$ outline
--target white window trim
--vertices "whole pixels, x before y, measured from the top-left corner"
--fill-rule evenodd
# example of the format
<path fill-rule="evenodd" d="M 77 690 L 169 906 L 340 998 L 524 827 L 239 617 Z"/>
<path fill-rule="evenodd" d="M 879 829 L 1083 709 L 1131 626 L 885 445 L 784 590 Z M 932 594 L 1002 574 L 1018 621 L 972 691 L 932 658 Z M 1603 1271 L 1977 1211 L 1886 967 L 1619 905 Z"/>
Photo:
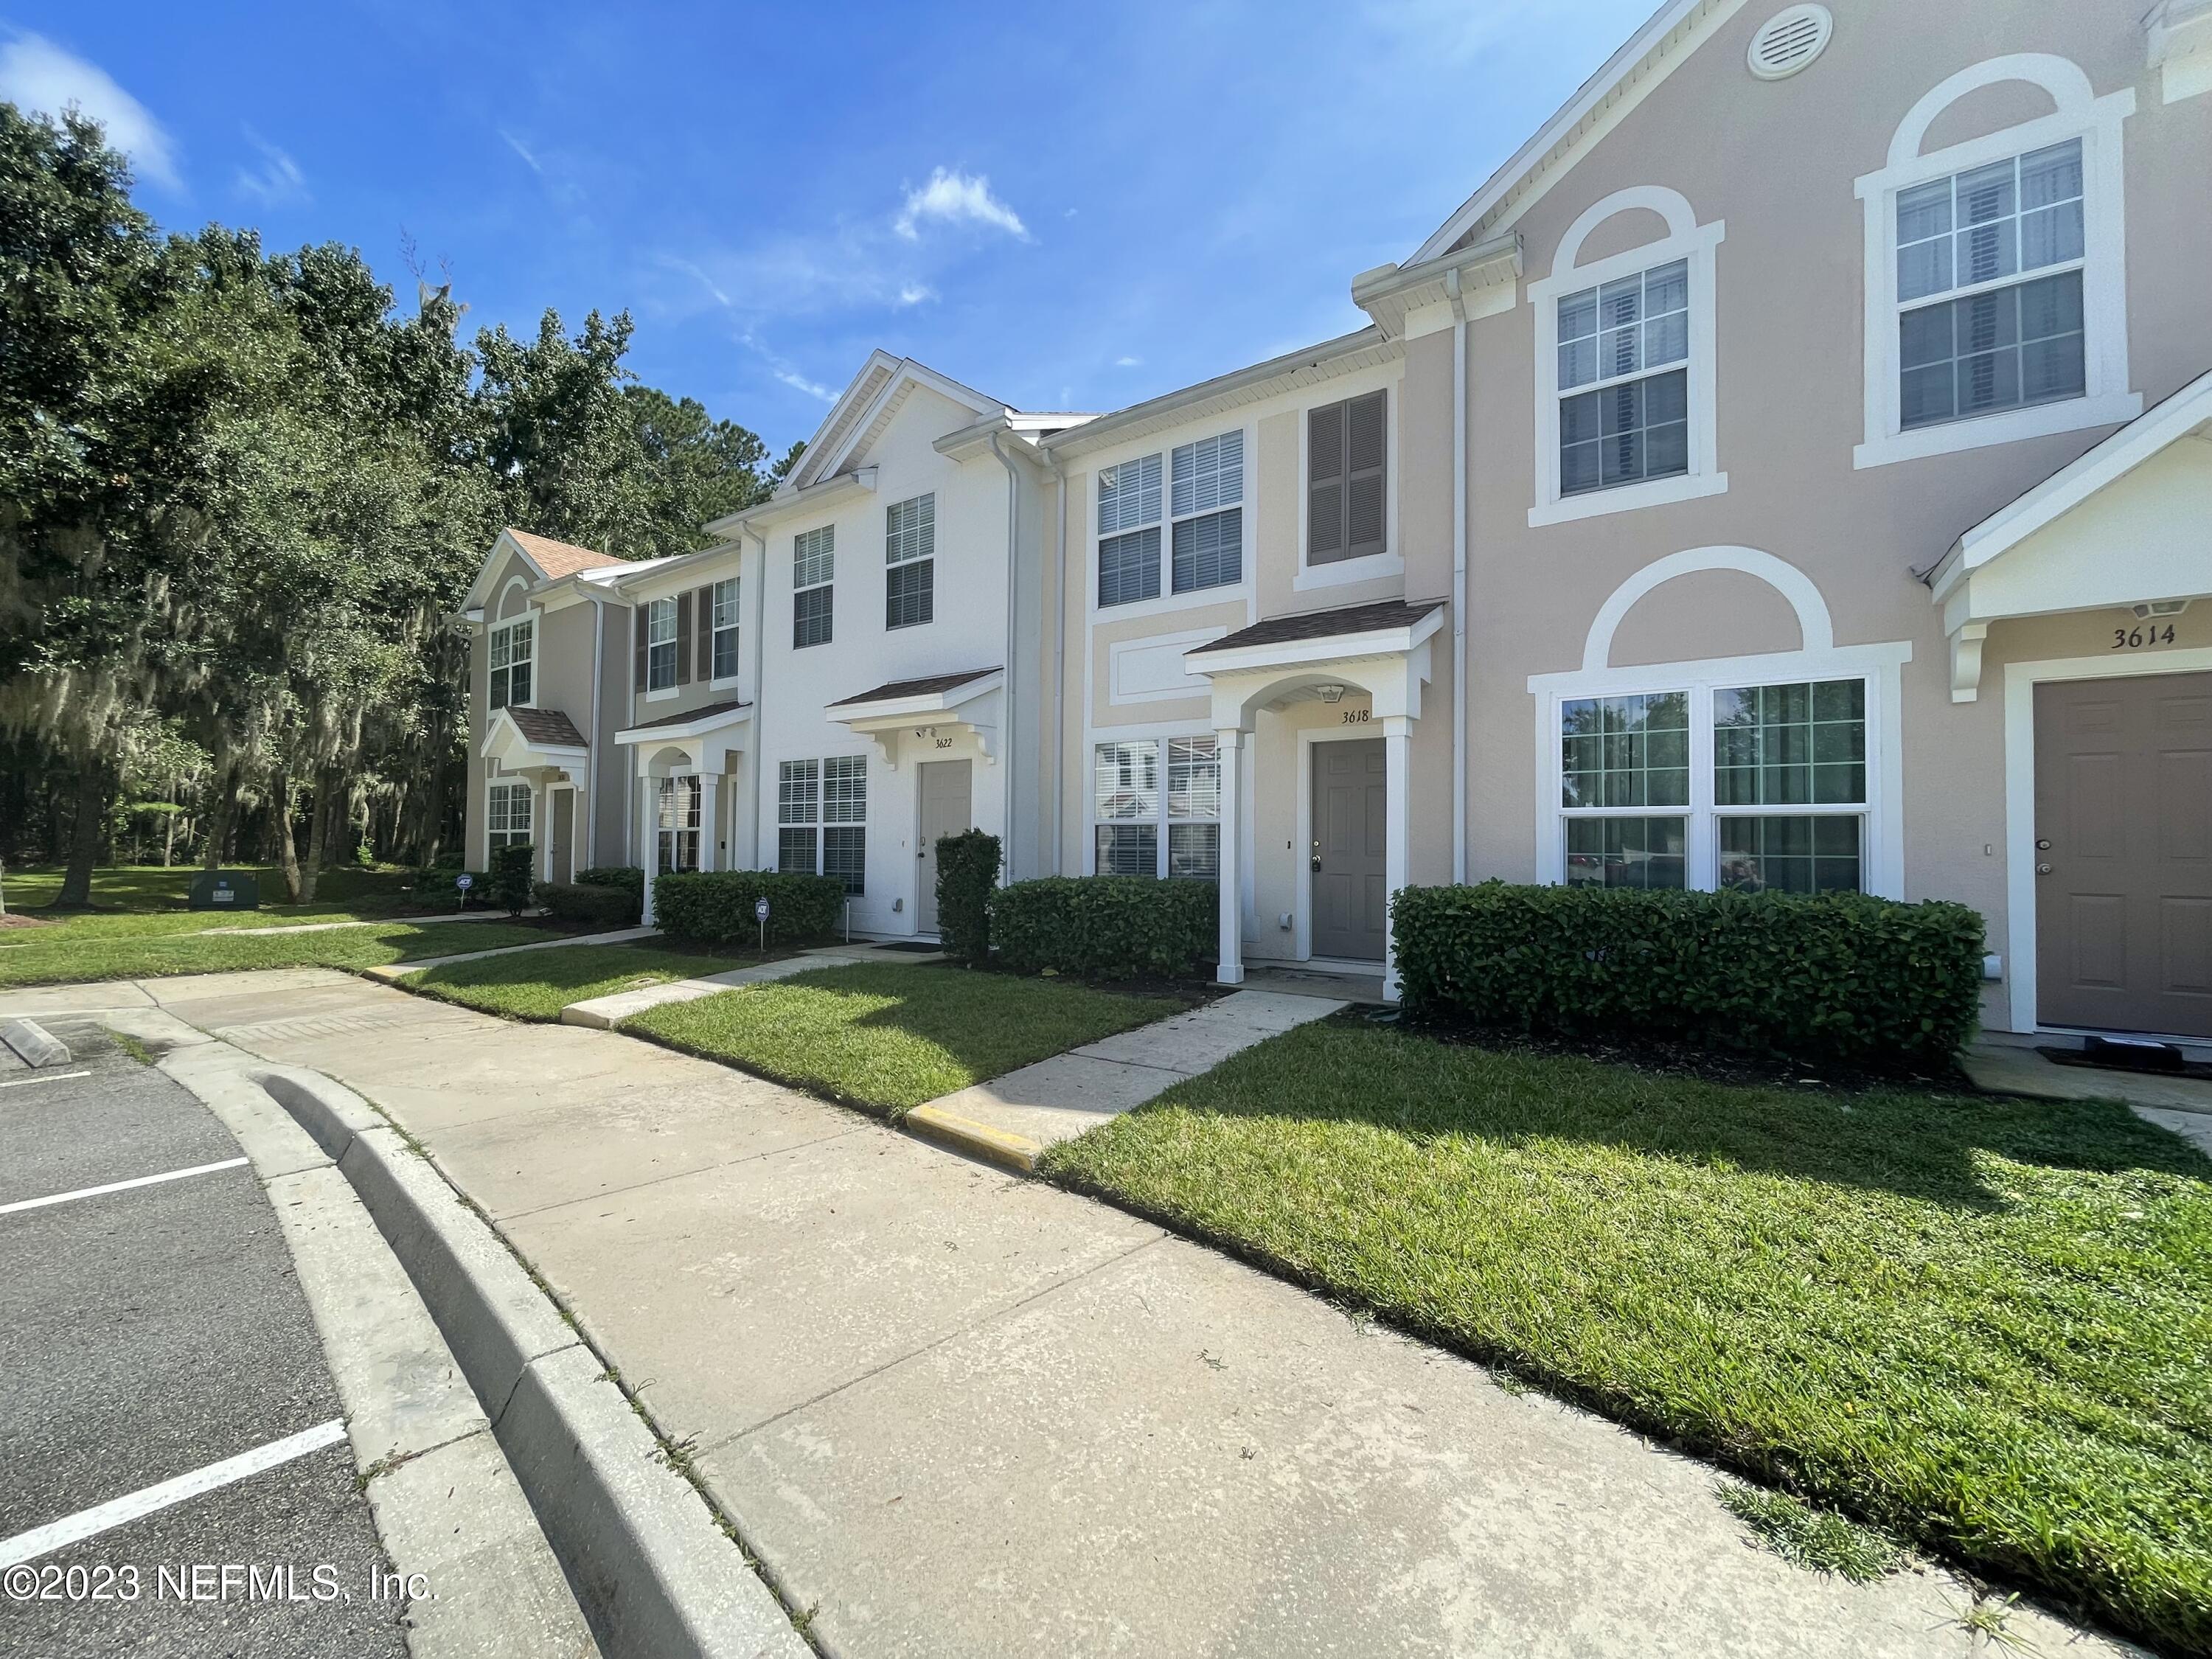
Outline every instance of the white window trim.
<path fill-rule="evenodd" d="M 1109 824 L 1149 824 L 1156 830 L 1154 878 L 1162 880 L 1169 879 L 1170 825 L 1201 823 L 1224 823 L 1219 811 L 1212 817 L 1173 817 L 1169 811 L 1169 743 L 1174 740 L 1218 739 L 1218 732 L 1205 721 L 1176 723 L 1128 732 L 1109 728 L 1089 732 L 1084 753 L 1086 828 L 1083 868 L 1086 876 L 1098 875 L 1097 829 Z M 1097 812 L 1096 748 L 1106 744 L 1151 744 L 1156 750 L 1158 806 L 1148 818 L 1100 818 Z"/>
<path fill-rule="evenodd" d="M 530 843 L 535 836 L 538 790 L 527 779 L 495 775 L 487 780 L 485 804 L 485 861 L 488 866 L 493 848 L 491 837 L 494 833 L 490 820 L 490 792 L 494 789 L 520 788 L 525 791 L 528 804 L 526 829 L 521 838 L 525 844 Z"/>
<path fill-rule="evenodd" d="M 1255 592 L 1257 428 L 1249 422 L 1207 426 L 1185 435 L 1162 433 L 1124 455 L 1101 461 L 1091 468 L 1086 505 L 1086 617 L 1092 623 L 1146 617 L 1249 599 Z M 1172 591 L 1172 456 L 1175 447 L 1240 428 L 1243 434 L 1243 491 L 1237 506 L 1242 509 L 1239 581 L 1180 593 Z M 1102 536 L 1097 529 L 1101 472 L 1109 469 L 1158 453 L 1162 462 L 1161 513 L 1156 526 L 1160 531 L 1160 592 L 1152 599 L 1103 606 L 1098 602 L 1100 544 L 1113 536 Z"/>
<path fill-rule="evenodd" d="M 836 520 L 825 525 L 817 525 L 793 532 L 792 588 L 793 625 L 790 650 L 812 649 L 836 642 L 834 593 L 836 551 L 835 534 Z M 825 588 L 832 589 L 831 634 L 829 638 L 801 646 L 796 640 L 796 619 L 798 601 L 800 597 Z M 831 568 L 827 579 L 801 586 L 798 581 L 798 542 L 804 537 L 825 530 L 829 530 L 830 544 L 828 550 Z"/>
<path fill-rule="evenodd" d="M 1402 379 L 1393 377 L 1373 384 L 1358 383 L 1351 389 L 1331 387 L 1327 394 L 1297 406 L 1297 476 L 1295 569 L 1291 586 L 1295 592 L 1401 576 L 1404 570 L 1399 479 Z M 1385 397 L 1385 544 L 1382 552 L 1316 564 L 1309 562 L 1309 514 L 1310 501 L 1310 416 L 1314 410 L 1362 398 L 1379 391 Z"/>
<path fill-rule="evenodd" d="M 2096 98 L 2086 74 L 2069 60 L 2045 54 L 2020 54 L 1986 60 L 1949 77 L 1917 100 L 1893 136 L 1885 167 L 1855 181 L 1864 211 L 1864 441 L 1854 448 L 1853 465 L 1860 469 L 2133 420 L 2144 408 L 2142 394 L 2130 388 L 2126 311 L 2126 256 L 2122 124 L 2135 108 L 2132 88 Z M 1915 185 L 2077 138 L 2081 142 L 2084 187 L 2083 316 L 2085 391 L 2080 397 L 1904 430 L 1901 419 L 1895 197 Z M 2057 106 L 2054 113 L 1935 152 L 1919 153 L 1928 129 L 1944 109 L 1979 88 L 2014 81 L 2029 82 L 2050 93 Z"/>
<path fill-rule="evenodd" d="M 671 595 L 645 600 L 647 688 L 644 696 L 647 702 L 675 700 L 682 688 L 677 678 L 680 623 L 676 599 Z M 671 678 L 668 685 L 655 687 L 653 683 L 653 663 L 656 644 L 665 644 L 671 647 Z M 653 619 L 659 606 L 667 605 L 671 631 L 667 641 L 656 642 L 653 638 Z"/>
<path fill-rule="evenodd" d="M 653 841 L 652 860 L 654 875 L 674 872 L 674 865 L 660 863 L 661 837 L 690 834 L 698 837 L 697 856 L 693 867 L 694 872 L 705 872 L 713 866 L 708 862 L 707 825 L 710 816 L 708 801 L 710 785 L 707 775 L 690 768 L 679 768 L 659 775 L 654 781 L 651 810 Z M 660 794 L 664 789 L 678 787 L 689 779 L 697 783 L 700 807 L 698 824 L 670 830 L 660 825 Z"/>
<path fill-rule="evenodd" d="M 1536 713 L 1536 881 L 1554 885 L 1565 880 L 1565 823 L 1572 815 L 1562 807 L 1561 705 L 1575 699 L 1680 690 L 1689 694 L 1691 804 L 1679 808 L 1607 809 L 1612 816 L 1686 817 L 1686 887 L 1711 891 L 1718 883 L 1717 822 L 1720 816 L 1837 815 L 1833 810 L 1812 805 L 1717 810 L 1712 800 L 1712 693 L 1719 689 L 1854 678 L 1866 681 L 1866 786 L 1861 854 L 1862 890 L 1881 896 L 1903 899 L 1902 666 L 1912 655 L 1910 642 L 1900 641 L 1665 664 L 1579 670 L 1528 678 Z"/>
<path fill-rule="evenodd" d="M 1619 191 L 1593 204 L 1577 218 L 1559 242 L 1551 276 L 1526 284 L 1535 321 L 1534 423 L 1534 496 L 1527 523 L 1539 527 L 1725 493 L 1729 481 L 1717 462 L 1717 248 L 1724 238 L 1724 220 L 1699 226 L 1687 198 L 1663 186 L 1644 185 Z M 1687 470 L 1684 474 L 1561 496 L 1559 478 L 1558 300 L 1562 296 L 1679 259 L 1688 265 Z M 1607 218 L 1638 209 L 1656 213 L 1668 226 L 1665 238 L 1588 264 L 1577 264 L 1583 242 Z"/>
<path fill-rule="evenodd" d="M 542 610 L 532 605 L 520 614 L 490 626 L 487 635 L 487 700 L 489 703 L 492 670 L 490 641 L 499 635 L 527 623 L 531 631 L 531 695 L 526 700 L 517 701 L 510 698 L 501 708 L 534 708 L 538 706 L 536 696 L 539 680 L 537 646 L 543 635 Z"/>
<path fill-rule="evenodd" d="M 742 576 L 722 579 L 738 583 L 736 601 L 739 620 L 727 625 L 727 630 L 738 633 L 739 641 L 738 672 L 726 677 L 713 677 L 711 671 L 719 636 L 725 629 L 714 624 L 710 613 L 708 630 L 708 662 L 706 665 L 708 689 L 717 690 L 736 689 L 741 684 L 743 663 L 742 655 L 743 629 L 742 624 Z M 707 603 L 711 610 L 714 603 L 714 592 L 721 583 L 718 581 L 707 586 Z"/>

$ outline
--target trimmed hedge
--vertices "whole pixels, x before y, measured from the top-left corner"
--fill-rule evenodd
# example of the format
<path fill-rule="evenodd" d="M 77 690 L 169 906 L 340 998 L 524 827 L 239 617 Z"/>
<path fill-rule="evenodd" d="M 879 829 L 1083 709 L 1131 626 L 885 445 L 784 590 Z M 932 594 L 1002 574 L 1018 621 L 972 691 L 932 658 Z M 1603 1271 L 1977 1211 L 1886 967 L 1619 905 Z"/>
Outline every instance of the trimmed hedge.
<path fill-rule="evenodd" d="M 949 955 L 971 963 L 988 961 L 991 947 L 990 903 L 1001 864 L 1002 847 L 998 837 L 974 829 L 957 835 L 939 838 L 937 844 L 938 872 L 936 895 L 941 944 Z"/>
<path fill-rule="evenodd" d="M 490 851 L 487 903 L 494 908 L 504 908 L 513 915 L 520 915 L 531 902 L 533 883 L 532 872 L 537 848 L 526 843 L 497 848 Z"/>
<path fill-rule="evenodd" d="M 1033 973 L 1048 969 L 1065 974 L 1108 979 L 1186 977 L 1212 963 L 1218 939 L 1216 885 L 1212 882 L 1120 876 L 1083 878 L 1051 877 L 1016 883 L 994 892 L 990 903 L 991 933 L 1000 962 L 1018 972 Z"/>
<path fill-rule="evenodd" d="M 653 887 L 655 924 L 670 937 L 688 943 L 748 945 L 757 943 L 761 933 L 755 915 L 755 902 L 764 896 L 771 903 L 766 938 L 770 945 L 806 942 L 831 936 L 842 923 L 846 896 L 841 878 L 763 871 L 731 871 L 665 874 L 657 878 Z"/>
<path fill-rule="evenodd" d="M 638 866 L 595 866 L 576 872 L 574 884 L 620 889 L 628 891 L 639 904 L 642 902 L 645 872 Z"/>
<path fill-rule="evenodd" d="M 1968 906 L 1940 901 L 1908 904 L 1855 893 L 1808 896 L 1511 885 L 1492 880 L 1478 885 L 1402 889 L 1393 899 L 1394 939 L 1404 1006 L 1409 1012 L 1534 1033 L 1632 1032 L 1871 1067 L 1943 1064 L 1972 1032 L 1977 1018 L 1984 940 L 1984 919 Z"/>
<path fill-rule="evenodd" d="M 641 891 L 629 893 L 611 885 L 580 884 L 535 884 L 532 891 L 538 906 L 556 919 L 609 929 L 635 927 L 641 911 Z"/>

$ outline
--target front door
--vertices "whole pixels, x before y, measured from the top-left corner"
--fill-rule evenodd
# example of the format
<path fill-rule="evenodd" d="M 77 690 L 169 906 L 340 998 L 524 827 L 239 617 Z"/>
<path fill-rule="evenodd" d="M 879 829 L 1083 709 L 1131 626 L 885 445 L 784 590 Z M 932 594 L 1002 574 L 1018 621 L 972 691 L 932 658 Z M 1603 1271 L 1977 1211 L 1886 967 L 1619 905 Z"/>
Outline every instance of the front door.
<path fill-rule="evenodd" d="M 1312 952 L 1321 957 L 1381 961 L 1384 953 L 1387 895 L 1385 742 L 1381 738 L 1315 743 L 1312 746 Z"/>
<path fill-rule="evenodd" d="M 550 793 L 550 880 L 556 884 L 567 884 L 573 879 L 573 831 L 576 792 L 569 788 L 558 788 Z"/>
<path fill-rule="evenodd" d="M 937 841 L 941 837 L 962 833 L 972 827 L 971 761 L 962 760 L 925 763 L 920 765 L 920 845 L 917 912 L 920 933 L 933 934 L 939 931 Z"/>
<path fill-rule="evenodd" d="M 2040 1024 L 2212 1037 L 2212 672 L 2039 684 L 2035 688 L 2035 730 L 2038 1007 Z"/>

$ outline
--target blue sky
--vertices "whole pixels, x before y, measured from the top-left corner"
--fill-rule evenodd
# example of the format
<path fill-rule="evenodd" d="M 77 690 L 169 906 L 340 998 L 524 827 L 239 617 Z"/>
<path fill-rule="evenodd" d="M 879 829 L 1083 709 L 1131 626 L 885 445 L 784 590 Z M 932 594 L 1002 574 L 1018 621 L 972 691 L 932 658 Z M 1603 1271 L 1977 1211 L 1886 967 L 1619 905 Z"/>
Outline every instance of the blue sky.
<path fill-rule="evenodd" d="M 356 246 L 405 298 L 403 230 L 434 272 L 445 263 L 476 325 L 532 331 L 540 311 L 630 310 L 639 325 L 630 364 L 646 380 L 756 428 L 775 447 L 807 434 L 868 350 L 880 344 L 1025 408 L 1109 410 L 1360 325 L 1348 283 L 1358 270 L 1406 256 L 1631 33 L 1656 0 L 1443 0 L 1066 7 L 599 5 L 27 5 L 0 0 L 0 97 L 49 108 L 70 97 L 110 120 L 141 175 L 140 201 L 164 225 L 258 224 L 272 248 L 332 240 Z"/>

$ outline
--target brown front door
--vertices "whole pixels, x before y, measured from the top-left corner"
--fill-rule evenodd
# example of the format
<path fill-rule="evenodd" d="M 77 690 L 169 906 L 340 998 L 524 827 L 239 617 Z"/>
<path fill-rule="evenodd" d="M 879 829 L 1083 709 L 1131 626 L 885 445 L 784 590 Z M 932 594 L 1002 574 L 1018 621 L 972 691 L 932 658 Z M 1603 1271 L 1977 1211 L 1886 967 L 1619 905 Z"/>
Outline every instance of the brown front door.
<path fill-rule="evenodd" d="M 575 790 L 560 787 L 550 792 L 550 880 L 564 884 L 573 880 L 573 846 Z"/>
<path fill-rule="evenodd" d="M 1385 908 L 1387 902 L 1385 743 L 1380 738 L 1313 744 L 1312 952 L 1321 957 L 1380 960 L 1384 953 Z"/>
<path fill-rule="evenodd" d="M 2212 1036 L 2212 672 L 2039 684 L 2035 689 L 2038 1018 L 2044 1024 L 2188 1036 Z"/>

